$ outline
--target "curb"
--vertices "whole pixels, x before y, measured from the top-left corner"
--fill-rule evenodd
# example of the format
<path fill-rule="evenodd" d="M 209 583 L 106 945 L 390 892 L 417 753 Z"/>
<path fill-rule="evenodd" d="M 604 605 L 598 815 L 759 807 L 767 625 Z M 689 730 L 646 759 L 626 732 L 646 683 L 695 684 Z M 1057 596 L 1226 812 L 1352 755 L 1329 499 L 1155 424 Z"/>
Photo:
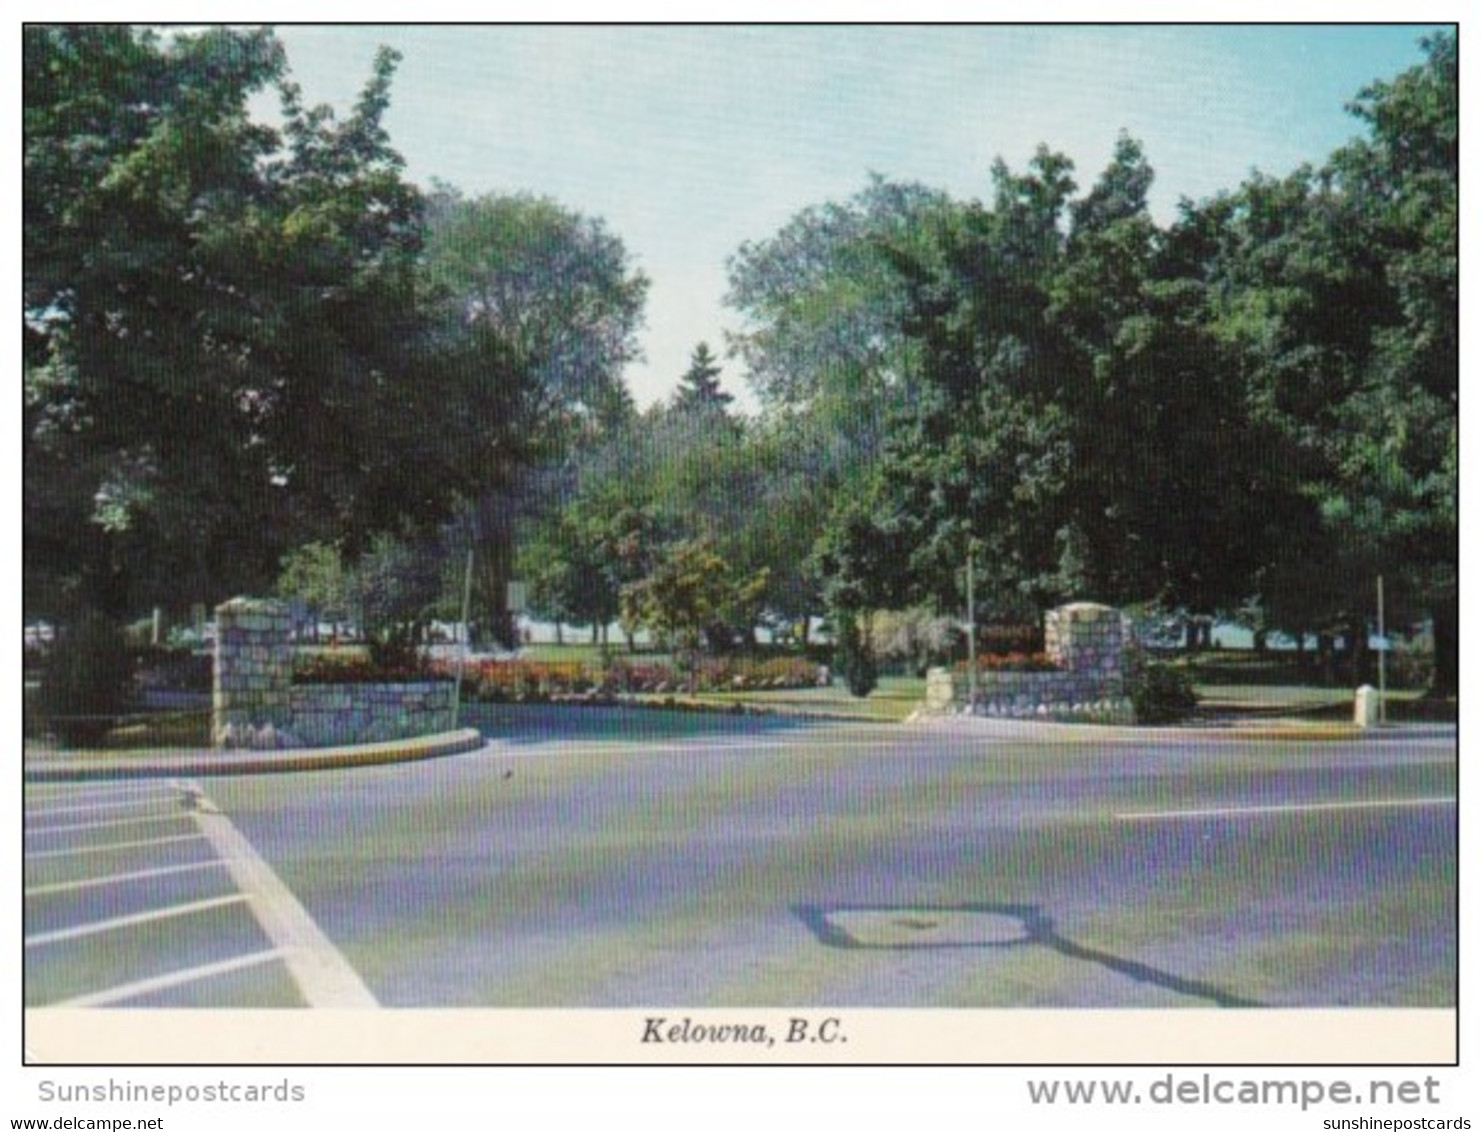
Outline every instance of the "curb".
<path fill-rule="evenodd" d="M 471 752 L 491 745 L 480 731 L 470 728 L 452 732 L 357 746 L 253 752 L 236 752 L 200 750 L 173 754 L 162 753 L 94 759 L 66 758 L 39 760 L 24 768 L 24 781 L 33 782 L 185 776 L 190 777 L 282 773 L 337 769 L 424 760 Z"/>
<path fill-rule="evenodd" d="M 955 723 L 990 733 L 995 730 L 1018 738 L 1039 735 L 1054 735 L 1092 740 L 1096 738 L 1134 739 L 1179 739 L 1191 742 L 1203 740 L 1213 741 L 1277 742 L 1285 741 L 1329 742 L 1361 740 L 1384 732 L 1376 728 L 1365 729 L 1352 724 L 1309 724 L 1273 721 L 1267 724 L 1246 726 L 1230 725 L 1202 727 L 1110 724 L 1002 719 L 943 714 L 922 716 L 906 721 L 917 725 L 928 725 L 932 723 Z"/>

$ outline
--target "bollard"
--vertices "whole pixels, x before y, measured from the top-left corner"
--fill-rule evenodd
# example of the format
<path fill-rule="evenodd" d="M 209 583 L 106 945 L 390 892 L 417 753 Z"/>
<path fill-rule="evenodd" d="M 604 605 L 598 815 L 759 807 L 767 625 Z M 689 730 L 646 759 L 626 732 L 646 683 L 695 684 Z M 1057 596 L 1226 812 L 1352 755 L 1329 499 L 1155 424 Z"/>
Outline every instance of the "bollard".
<path fill-rule="evenodd" d="M 1354 723 L 1358 726 L 1364 728 L 1371 728 L 1377 725 L 1379 716 L 1379 693 L 1374 687 L 1365 684 L 1359 687 L 1356 692 L 1354 707 Z"/>

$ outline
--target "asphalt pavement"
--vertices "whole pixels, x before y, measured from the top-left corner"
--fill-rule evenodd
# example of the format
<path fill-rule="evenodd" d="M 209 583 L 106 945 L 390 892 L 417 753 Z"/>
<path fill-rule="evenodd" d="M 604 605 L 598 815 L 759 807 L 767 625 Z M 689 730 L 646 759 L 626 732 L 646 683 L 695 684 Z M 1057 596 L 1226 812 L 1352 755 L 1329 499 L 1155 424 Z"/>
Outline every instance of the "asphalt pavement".
<path fill-rule="evenodd" d="M 756 718 L 504 708 L 478 719 L 494 740 L 481 750 L 430 761 L 148 783 L 34 784 L 27 789 L 26 997 L 28 1005 L 326 1005 L 542 1007 L 1293 1007 L 1454 1005 L 1456 968 L 1455 729 L 1408 729 L 1322 744 L 1126 729 L 1018 730 L 953 720 L 906 727 Z"/>

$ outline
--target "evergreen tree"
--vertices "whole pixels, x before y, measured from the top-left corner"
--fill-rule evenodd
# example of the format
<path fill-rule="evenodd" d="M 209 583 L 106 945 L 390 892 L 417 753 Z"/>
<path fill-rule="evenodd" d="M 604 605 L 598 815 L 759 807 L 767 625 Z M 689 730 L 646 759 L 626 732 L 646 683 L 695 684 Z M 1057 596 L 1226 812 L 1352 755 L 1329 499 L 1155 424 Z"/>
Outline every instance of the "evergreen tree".
<path fill-rule="evenodd" d="M 719 379 L 721 368 L 706 342 L 700 342 L 693 351 L 689 368 L 682 376 L 673 400 L 674 409 L 682 413 L 726 414 L 734 397 L 721 388 Z"/>

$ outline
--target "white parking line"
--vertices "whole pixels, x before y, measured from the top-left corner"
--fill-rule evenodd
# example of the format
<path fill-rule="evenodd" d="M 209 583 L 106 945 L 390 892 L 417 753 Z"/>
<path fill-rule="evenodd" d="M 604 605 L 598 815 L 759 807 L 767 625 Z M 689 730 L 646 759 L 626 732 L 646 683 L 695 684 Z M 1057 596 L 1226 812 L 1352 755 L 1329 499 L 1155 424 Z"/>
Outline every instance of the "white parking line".
<path fill-rule="evenodd" d="M 191 815 L 220 857 L 224 859 L 238 887 L 251 897 L 249 908 L 270 940 L 282 951 L 290 974 L 309 1007 L 373 1008 L 379 1005 L 360 977 L 248 841 L 202 792 L 198 784 L 191 783 L 181 786 L 192 794 L 195 804 Z"/>
<path fill-rule="evenodd" d="M 249 898 L 244 894 L 240 893 L 176 905 L 101 921 L 96 921 L 69 928 L 40 933 L 25 938 L 24 943 L 26 947 L 40 946 L 69 940 L 160 920 L 188 915 L 215 908 L 244 902 Z"/>
<path fill-rule="evenodd" d="M 180 842 L 203 840 L 205 836 L 198 832 L 152 838 L 131 840 L 63 849 L 38 851 L 25 854 L 26 860 L 34 860 L 123 851 Z"/>
<path fill-rule="evenodd" d="M 189 816 L 183 812 L 178 814 L 163 814 L 138 818 L 118 819 L 92 822 L 46 825 L 26 829 L 24 833 L 37 835 L 144 824 L 157 824 L 162 822 L 184 820 Z"/>
<path fill-rule="evenodd" d="M 285 954 L 279 949 L 270 949 L 217 962 L 184 969 L 160 976 L 118 985 L 105 990 L 71 998 L 49 1005 L 61 1008 L 80 1008 L 106 1006 L 160 990 L 169 989 L 192 982 L 282 959 Z"/>
<path fill-rule="evenodd" d="M 94 794 L 130 794 L 145 795 L 150 793 L 169 794 L 168 785 L 155 779 L 130 779 L 88 782 L 49 782 L 27 783 L 25 787 L 25 797 L 43 800 L 64 797 L 76 797 Z"/>
<path fill-rule="evenodd" d="M 1426 798 L 1390 799 L 1312 803 L 1298 803 L 1256 806 L 1241 806 L 1146 812 L 1119 813 L 1114 815 L 1117 820 L 1126 821 L 1180 820 L 1210 817 L 1231 817 L 1276 814 L 1409 807 L 1428 807 L 1456 804 L 1454 797 L 1430 797 Z"/>
<path fill-rule="evenodd" d="M 194 862 L 81 879 L 35 886 L 24 889 L 24 895 L 28 897 L 67 892 L 176 874 L 226 866 L 226 862 L 218 859 Z"/>
<path fill-rule="evenodd" d="M 168 795 L 146 796 L 126 801 L 106 801 L 78 805 L 41 807 L 30 807 L 25 810 L 26 818 L 65 813 L 82 813 L 95 811 L 137 808 L 149 806 L 167 806 L 176 800 Z"/>

